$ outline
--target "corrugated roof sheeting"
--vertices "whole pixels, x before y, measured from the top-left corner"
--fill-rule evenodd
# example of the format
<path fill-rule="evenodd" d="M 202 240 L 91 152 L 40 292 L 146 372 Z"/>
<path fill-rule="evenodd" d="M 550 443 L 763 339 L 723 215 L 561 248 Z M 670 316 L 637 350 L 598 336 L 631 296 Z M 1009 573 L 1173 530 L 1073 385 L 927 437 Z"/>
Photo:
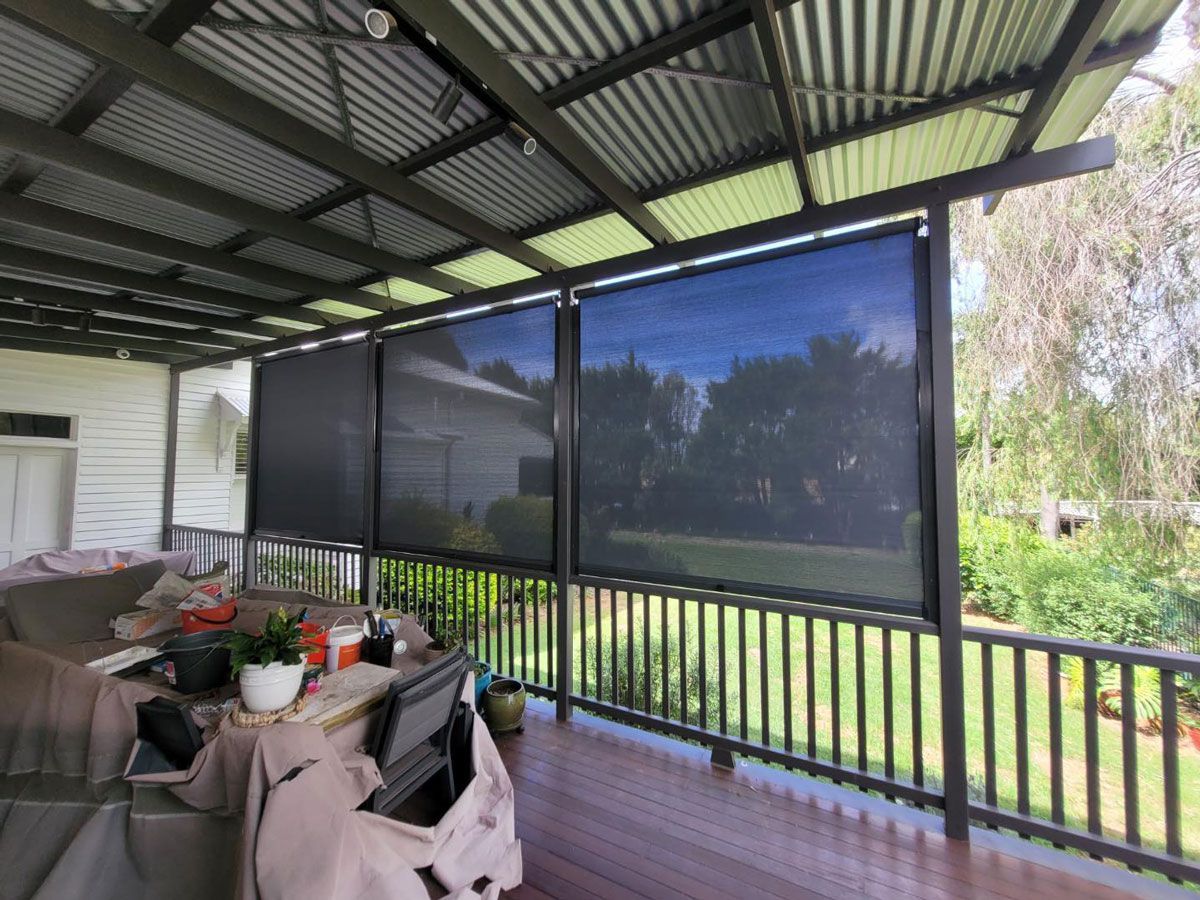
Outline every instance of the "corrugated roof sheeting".
<path fill-rule="evenodd" d="M 1145 33 L 1166 22 L 1180 4 L 1180 0 L 1123 0 L 1103 32 L 1102 43 L 1114 43 L 1126 36 Z"/>
<path fill-rule="evenodd" d="M 340 181 L 327 172 L 168 97 L 135 84 L 87 130 L 86 137 L 120 151 L 279 210 L 290 210 L 341 185 Z"/>
<path fill-rule="evenodd" d="M 240 251 L 239 255 L 284 268 L 308 274 L 334 282 L 346 282 L 370 274 L 370 269 L 279 238 L 268 238 Z"/>
<path fill-rule="evenodd" d="M 501 228 L 512 231 L 531 226 L 591 207 L 599 202 L 597 197 L 541 147 L 531 156 L 526 156 L 504 135 L 457 155 L 417 174 L 414 178 L 459 205 L 487 218 Z"/>
<path fill-rule="evenodd" d="M 803 0 L 779 14 L 795 83 L 810 87 L 934 97 L 944 95 L 981 79 L 989 80 L 1024 66 L 1038 66 L 1052 49 L 1074 4 L 1068 0 L 971 0 L 949 3 L 938 0 L 912 0 L 888 5 L 885 12 L 841 0 Z M 823 134 L 866 119 L 876 118 L 907 105 L 895 100 L 868 100 L 799 94 L 801 113 L 811 133 Z"/>
<path fill-rule="evenodd" d="M 492 287 L 534 277 L 540 273 L 495 251 L 485 250 L 460 259 L 435 266 L 437 270 L 460 277 L 482 287 Z"/>
<path fill-rule="evenodd" d="M 810 158 L 815 182 L 815 192 L 821 202 L 835 202 L 959 171 L 1000 160 L 1017 119 L 976 110 L 964 110 L 813 154 Z"/>
<path fill-rule="evenodd" d="M 175 47 L 179 52 L 253 93 L 343 141 L 344 132 L 325 54 L 320 46 L 311 42 L 279 38 L 268 34 L 225 30 L 201 25 L 192 28 Z M 315 30 L 312 6 L 253 0 L 225 0 L 214 7 L 213 16 L 220 19 Z"/>
<path fill-rule="evenodd" d="M 1134 68 L 1134 62 L 1129 62 L 1099 70 L 1076 77 L 1035 144 L 1034 150 L 1043 150 L 1071 143 L 1080 137 L 1108 99 L 1118 84 Z"/>
<path fill-rule="evenodd" d="M 402 256 L 415 259 L 438 255 L 468 246 L 468 240 L 460 234 L 428 220 L 378 196 L 367 196 L 379 246 Z M 361 199 L 339 207 L 312 220 L 315 223 L 367 243 L 372 241 Z"/>
<path fill-rule="evenodd" d="M 429 302 L 451 296 L 446 292 L 397 277 L 393 277 L 384 282 L 380 282 L 364 286 L 363 290 L 374 293 L 394 301 L 404 301 L 410 303 L 420 303 Z"/>
<path fill-rule="evenodd" d="M 704 235 L 798 211 L 802 205 L 791 163 L 789 159 L 669 195 L 649 202 L 648 207 L 670 230 L 678 240 Z"/>
<path fill-rule="evenodd" d="M 75 52 L 7 19 L 0 19 L 0 106 L 43 122 L 49 122 L 65 105 L 96 68 L 91 61 Z"/>
<path fill-rule="evenodd" d="M 634 0 L 529 0 L 515 4 L 508 0 L 474 0 L 469 4 L 460 4 L 460 10 L 495 49 L 609 60 L 723 6 L 723 0 L 657 0 L 653 4 Z M 581 71 L 582 67 L 568 64 L 519 62 L 514 65 L 539 93 Z"/>
<path fill-rule="evenodd" d="M 528 239 L 524 242 L 568 266 L 577 266 L 651 248 L 651 243 L 618 213 L 609 213 Z"/>
<path fill-rule="evenodd" d="M 370 317 L 376 315 L 378 311 L 334 300 L 323 299 L 304 304 L 305 307 L 342 317 L 354 319 Z"/>
<path fill-rule="evenodd" d="M 249 294 L 271 300 L 286 301 L 301 296 L 295 292 L 230 275 L 202 269 L 191 269 L 179 279 L 187 282 Z"/>
<path fill-rule="evenodd" d="M 0 240 L 77 259 L 87 260 L 143 273 L 157 273 L 171 264 L 169 260 L 91 242 L 40 230 L 16 223 L 0 220 Z"/>
<path fill-rule="evenodd" d="M 242 231 L 241 227 L 235 223 L 180 205 L 118 186 L 105 181 L 68 170 L 47 166 L 23 194 L 28 197 L 199 244 L 216 244 Z"/>

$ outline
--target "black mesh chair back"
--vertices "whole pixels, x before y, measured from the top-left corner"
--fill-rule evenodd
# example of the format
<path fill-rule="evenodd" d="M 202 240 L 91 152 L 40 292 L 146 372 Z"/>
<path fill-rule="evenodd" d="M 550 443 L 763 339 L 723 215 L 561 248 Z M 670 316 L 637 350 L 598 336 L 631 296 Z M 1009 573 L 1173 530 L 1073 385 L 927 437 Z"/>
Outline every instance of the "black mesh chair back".
<path fill-rule="evenodd" d="M 393 682 L 389 688 L 374 746 L 374 753 L 384 784 L 373 796 L 370 807 L 375 812 L 387 814 L 437 773 L 445 772 L 451 803 L 456 795 L 452 766 L 448 765 L 451 729 L 468 671 L 468 660 L 465 651 L 459 650 L 428 665 L 417 672 Z"/>

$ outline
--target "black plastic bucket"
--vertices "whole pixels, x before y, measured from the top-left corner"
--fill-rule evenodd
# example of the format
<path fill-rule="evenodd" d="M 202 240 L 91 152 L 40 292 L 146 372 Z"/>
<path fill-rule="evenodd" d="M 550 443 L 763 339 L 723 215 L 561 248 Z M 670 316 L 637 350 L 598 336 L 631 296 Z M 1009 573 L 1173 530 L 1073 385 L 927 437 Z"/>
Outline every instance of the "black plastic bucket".
<path fill-rule="evenodd" d="M 230 650 L 220 645 L 234 632 L 227 630 L 217 631 L 206 631 L 172 638 L 159 647 L 168 664 L 168 679 L 172 680 L 176 690 L 183 694 L 203 693 L 214 689 L 229 681 L 230 661 Z"/>

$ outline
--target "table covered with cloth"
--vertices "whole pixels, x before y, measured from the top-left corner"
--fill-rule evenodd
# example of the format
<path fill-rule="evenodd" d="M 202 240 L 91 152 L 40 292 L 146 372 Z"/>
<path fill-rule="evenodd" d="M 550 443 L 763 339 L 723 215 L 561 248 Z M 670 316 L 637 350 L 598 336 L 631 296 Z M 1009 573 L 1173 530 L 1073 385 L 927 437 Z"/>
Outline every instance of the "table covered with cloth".
<path fill-rule="evenodd" d="M 452 898 L 477 898 L 473 883 L 486 879 L 482 897 L 492 899 L 521 882 L 521 851 L 515 836 L 512 786 L 487 729 L 477 720 L 471 746 L 475 776 L 436 826 L 422 827 L 356 809 L 382 781 L 374 759 L 360 751 L 371 724 L 363 718 L 325 734 L 320 726 L 283 723 L 248 730 L 222 722 L 186 771 L 124 778 L 136 735 L 135 704 L 162 693 L 158 687 L 106 676 L 42 647 L 0 641 L 0 873 L 0 898 L 219 897 L 421 898 L 429 895 L 416 869 L 427 867 Z"/>

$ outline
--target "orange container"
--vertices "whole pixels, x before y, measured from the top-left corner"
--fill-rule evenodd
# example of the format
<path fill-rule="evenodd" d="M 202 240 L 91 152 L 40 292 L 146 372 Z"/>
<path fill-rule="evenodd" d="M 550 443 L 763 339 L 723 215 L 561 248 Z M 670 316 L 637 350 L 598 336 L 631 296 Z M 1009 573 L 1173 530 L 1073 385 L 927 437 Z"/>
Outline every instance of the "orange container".
<path fill-rule="evenodd" d="M 210 630 L 226 630 L 232 628 L 232 624 L 237 615 L 237 603 L 235 598 L 220 606 L 207 609 L 181 610 L 182 634 L 192 634 Z"/>
<path fill-rule="evenodd" d="M 338 626 L 331 629 L 328 635 L 325 666 L 327 672 L 339 671 L 360 661 L 362 648 L 363 636 L 360 624 L 350 626 Z"/>
<path fill-rule="evenodd" d="M 314 622 L 301 622 L 300 627 L 305 636 L 304 643 L 313 649 L 307 656 L 305 661 L 309 664 L 324 664 L 326 656 L 326 649 L 329 633 L 328 629 L 324 626 Z"/>

